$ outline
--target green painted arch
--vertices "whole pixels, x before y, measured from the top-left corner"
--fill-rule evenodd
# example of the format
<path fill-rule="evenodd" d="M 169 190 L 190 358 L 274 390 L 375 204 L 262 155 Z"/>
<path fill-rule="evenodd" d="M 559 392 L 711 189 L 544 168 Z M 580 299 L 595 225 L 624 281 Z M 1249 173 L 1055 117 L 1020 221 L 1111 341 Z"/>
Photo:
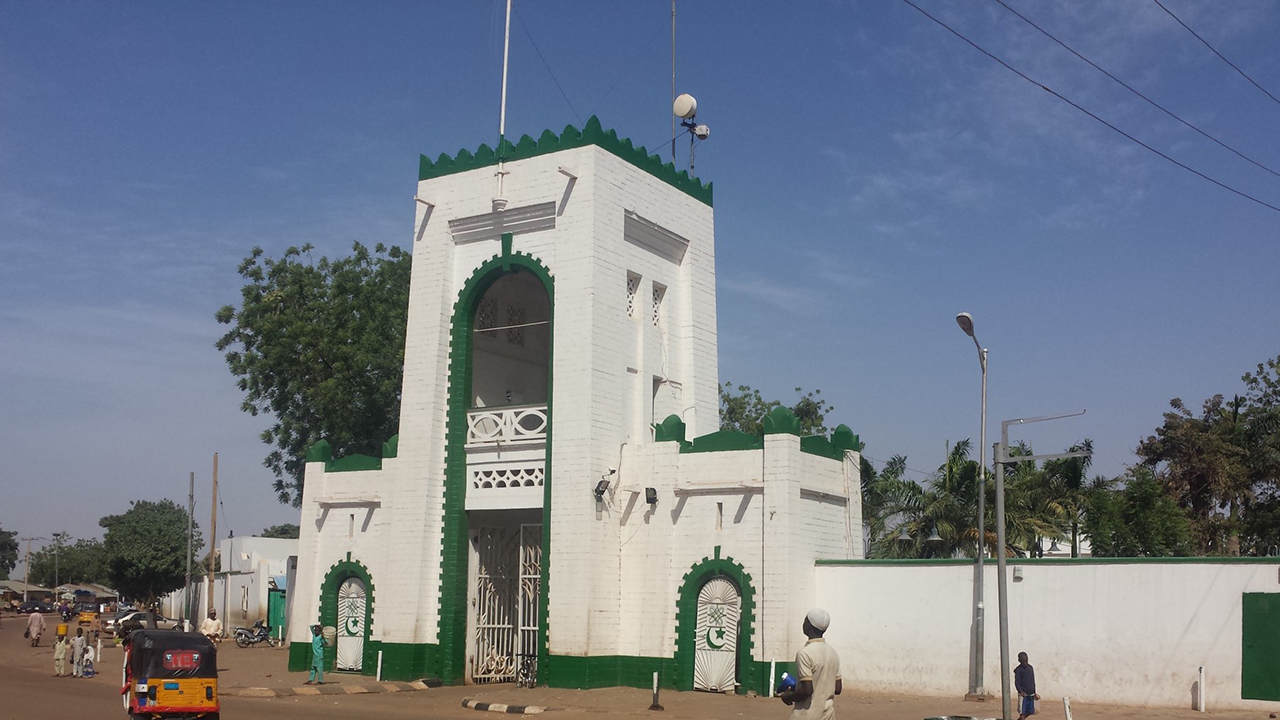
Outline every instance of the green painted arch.
<path fill-rule="evenodd" d="M 450 331 L 443 523 L 441 557 L 437 674 L 446 683 L 460 683 L 465 675 L 466 634 L 467 619 L 468 519 L 465 511 L 467 414 L 472 384 L 472 329 L 476 307 L 486 291 L 499 279 L 511 273 L 529 272 L 538 279 L 547 293 L 549 304 L 549 321 L 547 431 L 544 480 L 541 588 L 539 601 L 538 668 L 547 669 L 547 600 L 549 587 L 551 499 L 552 469 L 551 465 L 553 418 L 554 317 L 555 311 L 554 279 L 549 269 L 536 257 L 511 251 L 513 236 L 508 232 L 501 237 L 501 252 L 478 267 L 464 284 L 454 305 Z"/>
<path fill-rule="evenodd" d="M 736 586 L 740 593 L 742 602 L 737 647 L 736 672 L 738 680 L 737 692 L 744 695 L 748 690 L 762 691 L 756 686 L 758 677 L 752 658 L 756 601 L 751 577 L 740 564 L 729 557 L 721 558 L 718 545 L 712 558 L 705 558 L 690 569 L 683 577 L 677 598 L 675 667 L 677 676 L 674 685 L 681 690 L 692 690 L 696 650 L 695 639 L 698 594 L 707 581 L 717 577 L 725 577 Z"/>
<path fill-rule="evenodd" d="M 374 671 L 372 662 L 377 660 L 370 641 L 373 621 L 374 595 L 374 585 L 370 572 L 361 562 L 350 559 L 349 554 L 347 559 L 335 563 L 328 571 L 321 586 L 320 601 L 320 625 L 325 626 L 337 626 L 337 592 L 343 582 L 350 578 L 358 578 L 365 586 L 367 597 L 361 674 L 370 674 Z M 326 669 L 333 670 L 336 660 L 336 643 L 334 647 L 326 647 L 324 652 Z"/>

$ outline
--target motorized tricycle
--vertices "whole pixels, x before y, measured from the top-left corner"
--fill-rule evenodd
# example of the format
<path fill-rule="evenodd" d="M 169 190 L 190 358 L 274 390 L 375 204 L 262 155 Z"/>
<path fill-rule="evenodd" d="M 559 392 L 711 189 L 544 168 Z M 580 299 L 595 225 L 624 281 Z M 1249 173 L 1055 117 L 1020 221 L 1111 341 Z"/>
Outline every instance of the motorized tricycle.
<path fill-rule="evenodd" d="M 220 711 L 218 688 L 216 649 L 207 638 L 197 633 L 187 633 L 168 630 L 137 630 L 129 634 L 125 642 L 122 697 L 131 720 L 150 720 L 154 718 L 203 718 L 207 720 L 218 720 Z"/>

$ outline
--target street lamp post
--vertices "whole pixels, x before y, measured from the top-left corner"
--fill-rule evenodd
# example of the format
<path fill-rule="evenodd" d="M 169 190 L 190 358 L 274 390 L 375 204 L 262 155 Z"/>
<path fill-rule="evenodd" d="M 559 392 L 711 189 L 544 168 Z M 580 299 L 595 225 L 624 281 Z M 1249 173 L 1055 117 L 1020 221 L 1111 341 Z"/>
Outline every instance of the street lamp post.
<path fill-rule="evenodd" d="M 985 694 L 983 669 L 985 632 L 984 627 L 984 575 L 985 535 L 985 437 L 987 402 L 987 349 L 983 348 L 976 338 L 972 316 L 968 313 L 961 313 L 956 316 L 957 325 L 973 340 L 978 352 L 981 370 L 981 414 L 980 439 L 978 451 L 980 464 L 978 494 L 977 527 L 978 533 L 973 588 L 973 607 L 969 696 L 981 696 Z"/>

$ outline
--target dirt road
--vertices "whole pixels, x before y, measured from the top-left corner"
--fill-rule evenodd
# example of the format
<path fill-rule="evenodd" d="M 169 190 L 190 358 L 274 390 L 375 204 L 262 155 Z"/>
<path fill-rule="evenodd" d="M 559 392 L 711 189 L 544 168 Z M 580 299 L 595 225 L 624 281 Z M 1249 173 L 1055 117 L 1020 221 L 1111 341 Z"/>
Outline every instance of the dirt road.
<path fill-rule="evenodd" d="M 269 698 L 224 696 L 222 718 L 276 720 L 351 720 L 385 720 L 428 717 L 446 720 L 480 720 L 501 716 L 462 708 L 462 699 L 563 708 L 546 714 L 547 720 L 586 720 L 606 715 L 688 720 L 786 720 L 789 711 L 779 700 L 695 693 L 663 692 L 663 714 L 647 711 L 651 696 L 644 690 L 617 688 L 584 691 L 543 688 L 527 690 L 501 685 L 497 686 L 450 687 L 391 694 Z M 28 720 L 34 717 L 75 720 L 120 720 L 125 717 L 119 694 L 122 651 L 105 643 L 98 677 L 87 679 L 54 678 L 50 636 L 36 649 L 22 638 L 22 622 L 7 614 L 0 630 L 0 687 L 3 691 L 0 720 Z M 917 720 L 944 715 L 990 717 L 1000 714 L 999 703 L 969 703 L 958 699 L 861 695 L 852 687 L 837 700 L 837 718 L 861 720 Z M 285 650 L 262 647 L 241 649 L 224 642 L 219 652 L 220 681 L 224 689 L 252 687 L 282 688 L 301 685 L 306 675 L 287 672 Z M 1072 703 L 1075 720 L 1269 720 L 1267 711 L 1226 711 L 1203 714 L 1181 709 L 1124 708 Z M 1065 720 L 1061 701 L 1046 699 L 1039 720 Z M 331 673 L 326 679 L 338 685 L 367 683 L 369 678 Z"/>

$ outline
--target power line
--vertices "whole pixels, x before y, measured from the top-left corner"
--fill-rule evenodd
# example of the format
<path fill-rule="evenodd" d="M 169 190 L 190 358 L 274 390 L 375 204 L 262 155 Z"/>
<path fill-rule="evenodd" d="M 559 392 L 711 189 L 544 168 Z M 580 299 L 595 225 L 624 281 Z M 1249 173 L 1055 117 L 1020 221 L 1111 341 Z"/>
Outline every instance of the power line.
<path fill-rule="evenodd" d="M 1224 62 L 1236 71 L 1258 89 L 1265 94 L 1274 102 L 1280 105 L 1280 99 L 1278 99 L 1237 66 L 1225 57 L 1177 16 L 1158 0 L 1152 1 L 1163 10 L 1208 48 Z"/>
<path fill-rule="evenodd" d="M 943 22 L 929 14 L 910 0 L 901 0 L 905 3 L 991 59 L 1028 82 L 1037 86 L 1093 119 L 1138 145 L 1197 176 L 1237 195 L 1276 212 L 1280 212 L 1280 208 L 1221 182 L 1177 160 L 1145 143 L 1062 95 L 1026 75 Z"/>
<path fill-rule="evenodd" d="M 598 109 L 617 86 L 631 71 L 635 66 L 634 60 L 644 53 L 660 33 L 668 27 L 668 20 L 664 18 L 654 33 L 649 39 L 632 57 L 624 69 L 618 76 L 605 93 L 595 102 L 595 107 Z M 595 114 L 594 109 L 591 114 Z"/>
<path fill-rule="evenodd" d="M 993 0 L 1007 10 L 1083 61 L 1137 96 L 1187 127 L 1191 129 L 1241 158 L 1275 176 L 1280 177 L 1280 173 L 1251 158 L 1172 112 L 1129 85 L 1084 56 L 1050 33 L 1011 7 L 1003 0 Z"/>
<path fill-rule="evenodd" d="M 529 39 L 542 63 L 547 70 L 558 90 L 578 120 L 579 126 L 585 125 L 581 117 L 574 107 L 546 60 L 528 28 L 517 10 L 512 6 L 513 11 L 526 35 Z"/>

